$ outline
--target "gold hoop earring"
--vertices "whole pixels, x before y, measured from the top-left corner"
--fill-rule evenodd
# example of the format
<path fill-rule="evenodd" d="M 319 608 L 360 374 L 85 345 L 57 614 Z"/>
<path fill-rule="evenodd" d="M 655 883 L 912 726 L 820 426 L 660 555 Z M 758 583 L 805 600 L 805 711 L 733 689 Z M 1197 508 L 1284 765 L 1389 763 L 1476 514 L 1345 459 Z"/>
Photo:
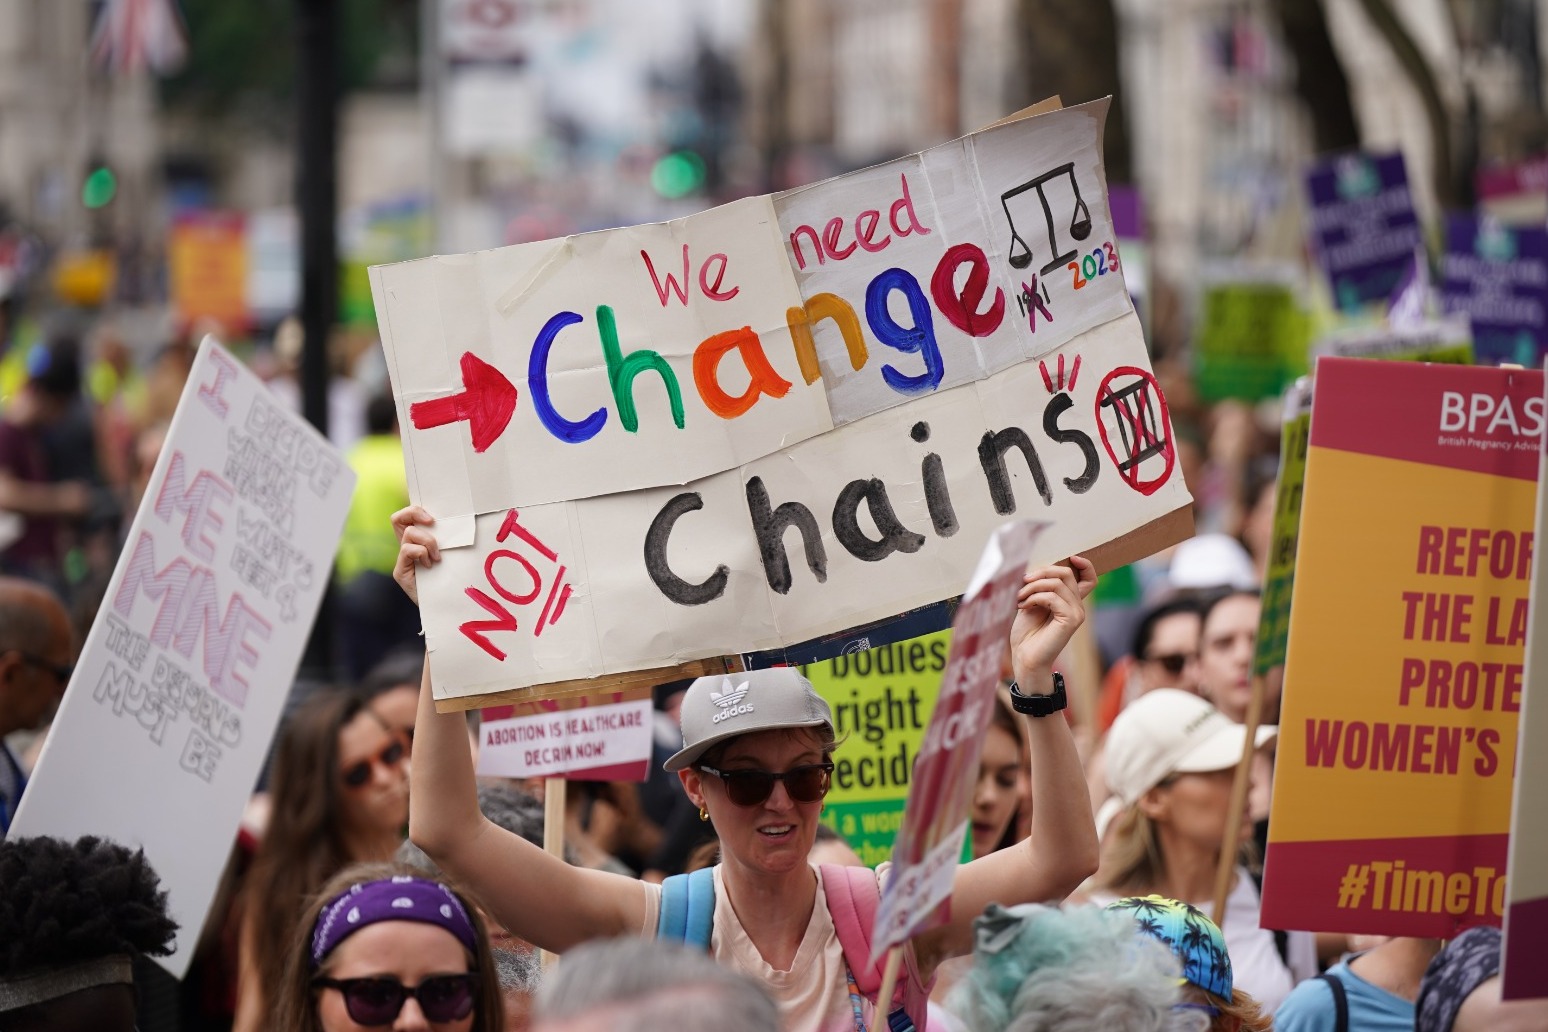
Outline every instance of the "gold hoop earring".
<path fill-rule="evenodd" d="M 699 809 L 699 819 L 703 822 L 709 822 L 709 815 L 706 807 L 702 806 Z"/>

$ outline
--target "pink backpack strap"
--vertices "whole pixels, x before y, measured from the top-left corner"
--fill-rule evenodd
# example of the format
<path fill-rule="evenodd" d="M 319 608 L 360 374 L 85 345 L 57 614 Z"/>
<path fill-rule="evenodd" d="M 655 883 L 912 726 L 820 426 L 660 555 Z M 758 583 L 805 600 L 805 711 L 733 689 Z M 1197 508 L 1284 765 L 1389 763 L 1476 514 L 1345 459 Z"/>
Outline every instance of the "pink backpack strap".
<path fill-rule="evenodd" d="M 872 998 L 882 986 L 883 964 L 870 964 L 871 936 L 879 903 L 880 893 L 875 872 L 869 868 L 826 864 L 820 867 L 828 909 L 846 961 L 859 989 Z"/>
<path fill-rule="evenodd" d="M 827 906 L 847 964 L 859 990 L 874 1001 L 882 985 L 884 962 L 870 963 L 871 937 L 880 898 L 880 890 L 876 872 L 868 868 L 825 864 L 820 867 Z M 898 983 L 904 1009 L 917 1030 L 924 1031 L 930 989 L 921 982 L 912 949 L 908 949 Z M 886 1006 L 877 1001 L 878 1012 L 892 1011 L 892 1000 Z"/>

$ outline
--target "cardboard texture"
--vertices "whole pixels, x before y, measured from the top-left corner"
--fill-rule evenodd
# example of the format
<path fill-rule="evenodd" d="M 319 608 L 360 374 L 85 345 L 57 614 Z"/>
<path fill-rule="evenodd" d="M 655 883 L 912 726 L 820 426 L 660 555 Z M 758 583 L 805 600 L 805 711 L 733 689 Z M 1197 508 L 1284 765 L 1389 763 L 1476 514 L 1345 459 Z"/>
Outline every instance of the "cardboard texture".
<path fill-rule="evenodd" d="M 1116 251 L 1099 153 L 1106 101 L 1008 121 L 940 147 L 809 187 L 734 203 L 684 220 L 375 268 L 371 273 L 402 424 L 412 498 L 435 514 L 444 560 L 419 581 L 437 700 L 539 686 L 563 695 L 575 681 L 790 645 L 951 597 L 990 532 L 1011 517 L 1050 521 L 1038 562 L 1094 550 L 1099 566 L 1129 561 L 1183 537 L 1189 497 L 1179 472 L 1165 401 L 1152 373 Z"/>

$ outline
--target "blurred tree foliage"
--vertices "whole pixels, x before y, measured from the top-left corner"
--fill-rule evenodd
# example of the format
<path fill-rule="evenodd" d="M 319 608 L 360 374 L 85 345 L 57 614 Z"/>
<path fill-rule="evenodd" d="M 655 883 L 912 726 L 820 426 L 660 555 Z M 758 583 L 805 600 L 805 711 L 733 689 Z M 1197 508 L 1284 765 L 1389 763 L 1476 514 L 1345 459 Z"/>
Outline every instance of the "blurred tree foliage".
<path fill-rule="evenodd" d="M 191 43 L 187 63 L 177 75 L 162 81 L 162 99 L 167 109 L 199 117 L 217 117 L 239 112 L 277 128 L 293 122 L 296 75 L 295 0 L 179 0 Z M 344 92 L 364 87 L 391 89 L 417 88 L 418 81 L 419 0 L 340 0 L 340 84 Z"/>

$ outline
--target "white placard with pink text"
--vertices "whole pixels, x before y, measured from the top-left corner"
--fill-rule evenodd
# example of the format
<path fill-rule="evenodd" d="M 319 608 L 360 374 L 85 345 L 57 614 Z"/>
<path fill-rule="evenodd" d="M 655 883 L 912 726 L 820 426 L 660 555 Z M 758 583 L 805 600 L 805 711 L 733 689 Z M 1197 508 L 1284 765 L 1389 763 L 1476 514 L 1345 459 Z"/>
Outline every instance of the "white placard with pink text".
<path fill-rule="evenodd" d="M 12 837 L 48 835 L 71 839 L 90 834 L 143 850 L 169 893 L 170 910 L 179 927 L 174 954 L 159 961 L 180 978 L 187 966 L 302 655 L 334 558 L 356 478 L 335 447 L 273 398 L 263 383 L 209 336 L 200 348 L 141 505 L 10 833 Z"/>
<path fill-rule="evenodd" d="M 512 706 L 485 708 L 478 736 L 477 771 L 478 775 L 525 778 L 544 777 L 606 781 L 647 779 L 652 749 L 652 699 L 647 695 L 628 701 L 563 709 L 556 708 L 519 712 Z"/>

